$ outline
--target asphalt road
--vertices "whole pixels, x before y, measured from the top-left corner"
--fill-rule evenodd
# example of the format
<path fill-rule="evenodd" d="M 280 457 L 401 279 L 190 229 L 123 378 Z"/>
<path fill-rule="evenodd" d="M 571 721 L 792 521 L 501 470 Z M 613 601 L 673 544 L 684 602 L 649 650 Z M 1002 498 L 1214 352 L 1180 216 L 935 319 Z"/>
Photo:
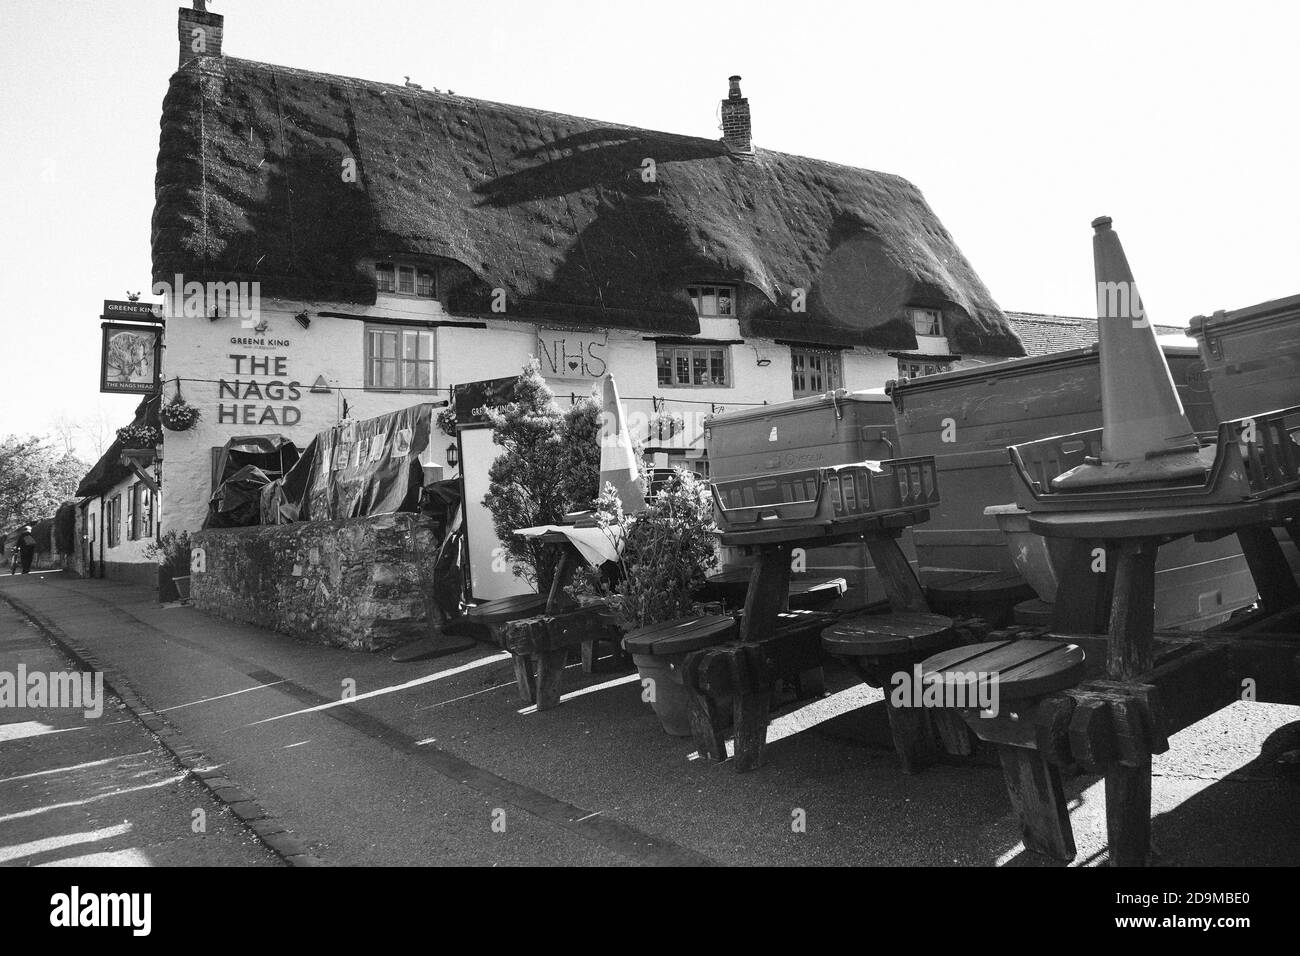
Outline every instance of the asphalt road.
<path fill-rule="evenodd" d="M 200 784 L 182 772 L 173 758 L 115 698 L 105 695 L 101 708 L 7 707 L 0 709 L 0 866 L 278 866 L 282 863 Z M 7 604 L 0 601 L 0 671 L 15 676 L 21 663 L 29 673 L 67 673 L 78 668 L 53 648 L 39 630 Z"/>
<path fill-rule="evenodd" d="M 620 865 L 685 863 L 827 865 L 1060 865 L 1023 850 L 997 767 L 990 760 L 950 760 L 915 777 L 904 776 L 889 749 L 880 693 L 860 685 L 845 671 L 828 671 L 829 698 L 775 719 L 766 767 L 748 775 L 696 758 L 689 740 L 666 736 L 627 671 L 583 675 L 576 664 L 566 672 L 566 700 L 557 710 L 535 713 L 517 701 L 509 659 L 484 646 L 432 661 L 396 665 L 385 657 L 314 646 L 274 633 L 222 621 L 188 607 L 159 607 L 151 591 L 109 582 L 36 575 L 0 579 L 0 595 L 44 618 L 126 676 L 135 691 L 327 864 Z M 1292 752 L 1300 747 L 1300 707 L 1239 703 L 1174 736 L 1170 753 L 1156 757 L 1153 793 L 1157 862 L 1169 865 L 1300 864 L 1300 774 Z M 1105 862 L 1103 784 L 1082 776 L 1066 782 L 1081 866 Z M 2 616 L 0 634 L 15 626 L 12 615 Z"/>

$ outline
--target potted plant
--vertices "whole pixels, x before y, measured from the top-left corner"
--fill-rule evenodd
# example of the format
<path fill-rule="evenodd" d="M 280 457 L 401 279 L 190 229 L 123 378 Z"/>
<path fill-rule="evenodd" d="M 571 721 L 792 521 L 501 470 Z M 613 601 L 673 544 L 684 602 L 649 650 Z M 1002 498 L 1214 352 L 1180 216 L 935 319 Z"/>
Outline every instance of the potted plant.
<path fill-rule="evenodd" d="M 699 616 L 694 597 L 718 562 L 712 501 L 707 483 L 681 468 L 676 469 L 641 513 L 626 515 L 612 486 L 607 485 L 596 503 L 596 520 L 619 548 L 618 572 L 613 583 L 597 572 L 586 575 L 578 587 L 604 595 L 630 641 L 650 627 Z M 650 654 L 633 651 L 633 658 L 645 687 L 654 689 L 648 698 L 666 732 L 679 736 L 690 735 L 687 701 L 679 669 L 685 654 Z"/>
<path fill-rule="evenodd" d="M 186 401 L 181 392 L 179 379 L 176 379 L 176 392 L 172 399 L 160 409 L 159 416 L 162 425 L 171 431 L 184 431 L 193 427 L 201 418 L 200 409 Z"/>
<path fill-rule="evenodd" d="M 154 449 L 162 443 L 162 434 L 160 429 L 155 426 L 144 424 L 133 424 L 117 429 L 117 438 L 124 449 Z"/>
<path fill-rule="evenodd" d="M 159 566 L 159 598 L 164 603 L 174 600 L 188 601 L 189 597 L 191 540 L 188 531 L 178 532 L 171 530 L 162 534 L 157 541 L 151 542 L 144 549 L 145 556 L 156 561 Z"/>

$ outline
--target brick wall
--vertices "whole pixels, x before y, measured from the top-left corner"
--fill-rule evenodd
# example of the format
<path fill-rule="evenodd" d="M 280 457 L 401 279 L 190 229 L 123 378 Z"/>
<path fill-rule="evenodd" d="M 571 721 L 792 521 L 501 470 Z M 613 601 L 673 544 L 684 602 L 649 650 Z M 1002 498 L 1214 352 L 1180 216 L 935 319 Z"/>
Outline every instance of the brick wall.
<path fill-rule="evenodd" d="M 369 651 L 393 647 L 427 635 L 436 544 L 430 523 L 411 514 L 391 514 L 364 518 L 199 532 L 195 535 L 190 597 L 199 609 L 238 622 L 254 624 L 317 643 Z"/>

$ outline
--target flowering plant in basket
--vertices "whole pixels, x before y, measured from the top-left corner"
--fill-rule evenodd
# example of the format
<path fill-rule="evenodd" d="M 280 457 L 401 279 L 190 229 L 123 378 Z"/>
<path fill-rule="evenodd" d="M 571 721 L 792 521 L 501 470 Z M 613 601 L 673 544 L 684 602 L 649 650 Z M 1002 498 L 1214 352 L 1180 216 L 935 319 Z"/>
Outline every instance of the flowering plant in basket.
<path fill-rule="evenodd" d="M 172 431 L 183 431 L 191 428 L 201 419 L 201 413 L 198 407 L 191 405 L 178 393 L 174 398 L 160 409 L 159 416 L 163 426 Z"/>
<path fill-rule="evenodd" d="M 162 435 L 160 429 L 150 425 L 140 425 L 134 424 L 117 429 L 117 437 L 122 446 L 128 448 L 151 448 L 161 443 Z"/>

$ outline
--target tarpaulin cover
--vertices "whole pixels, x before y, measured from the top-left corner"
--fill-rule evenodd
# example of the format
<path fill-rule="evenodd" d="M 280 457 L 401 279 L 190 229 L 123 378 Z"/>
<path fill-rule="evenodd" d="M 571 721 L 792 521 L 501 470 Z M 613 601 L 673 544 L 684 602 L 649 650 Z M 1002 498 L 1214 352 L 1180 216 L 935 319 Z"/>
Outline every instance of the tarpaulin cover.
<path fill-rule="evenodd" d="M 418 510 L 423 471 L 419 457 L 428 448 L 435 404 L 425 403 L 362 421 L 345 422 L 318 433 L 280 485 L 284 497 L 278 506 L 281 520 L 329 520 Z"/>
<path fill-rule="evenodd" d="M 218 489 L 222 483 L 242 468 L 249 465 L 257 467 L 271 480 L 281 477 L 295 465 L 299 458 L 299 451 L 292 441 L 280 435 L 232 437 L 226 444 L 219 454 L 215 465 L 213 487 Z"/>
<path fill-rule="evenodd" d="M 432 600 L 444 623 L 462 616 L 465 604 L 463 511 L 460 506 L 462 497 L 459 480 L 451 478 L 425 487 L 420 510 L 433 519 L 435 531 L 440 537 L 440 545 L 434 561 Z"/>
<path fill-rule="evenodd" d="M 222 482 L 210 500 L 208 514 L 203 524 L 204 529 L 254 526 L 260 524 L 261 498 L 262 490 L 272 481 L 265 472 L 253 465 L 246 465 Z"/>

